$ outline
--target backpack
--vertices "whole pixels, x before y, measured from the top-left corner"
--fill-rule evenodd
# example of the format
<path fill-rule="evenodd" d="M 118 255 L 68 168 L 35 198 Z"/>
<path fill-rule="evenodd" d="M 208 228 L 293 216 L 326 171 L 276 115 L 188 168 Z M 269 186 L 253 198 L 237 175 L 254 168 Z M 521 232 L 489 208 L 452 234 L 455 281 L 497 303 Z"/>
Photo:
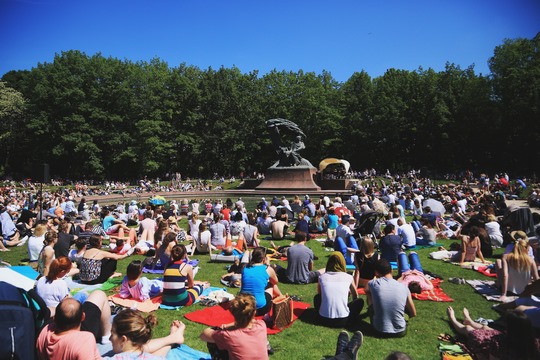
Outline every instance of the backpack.
<path fill-rule="evenodd" d="M 41 297 L 32 289 L 28 291 L 18 288 L 6 282 L 0 281 L 0 359 L 35 359 L 36 340 L 39 333 L 50 317 L 50 311 Z"/>

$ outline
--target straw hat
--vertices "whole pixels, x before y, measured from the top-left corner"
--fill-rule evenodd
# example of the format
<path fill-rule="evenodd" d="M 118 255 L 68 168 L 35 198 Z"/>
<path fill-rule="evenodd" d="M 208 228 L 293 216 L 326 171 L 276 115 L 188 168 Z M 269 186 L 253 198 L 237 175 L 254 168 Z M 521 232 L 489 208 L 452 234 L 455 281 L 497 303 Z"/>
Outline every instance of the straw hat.
<path fill-rule="evenodd" d="M 524 231 L 520 230 L 515 230 L 517 231 L 512 231 L 510 234 L 510 238 L 511 236 L 512 240 L 517 242 L 519 240 L 528 240 L 528 236 L 527 235 Z"/>

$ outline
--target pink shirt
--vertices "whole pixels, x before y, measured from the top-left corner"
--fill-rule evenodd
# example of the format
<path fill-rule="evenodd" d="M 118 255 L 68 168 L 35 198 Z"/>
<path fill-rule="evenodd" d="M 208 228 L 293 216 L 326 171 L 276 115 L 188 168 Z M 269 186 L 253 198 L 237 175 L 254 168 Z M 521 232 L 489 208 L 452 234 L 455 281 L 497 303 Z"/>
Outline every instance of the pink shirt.
<path fill-rule="evenodd" d="M 247 328 L 231 330 L 217 330 L 213 333 L 212 337 L 219 349 L 228 351 L 230 360 L 246 360 L 250 359 L 257 360 L 268 360 L 267 345 L 267 330 L 265 322 L 262 320 L 258 320 L 253 323 L 252 328 Z"/>
<path fill-rule="evenodd" d="M 38 338 L 36 347 L 38 354 L 38 359 L 43 360 L 79 360 L 102 359 L 97 349 L 96 342 L 93 334 L 87 331 L 73 330 L 68 331 L 61 334 L 54 333 L 55 324 L 48 324 L 41 332 Z"/>

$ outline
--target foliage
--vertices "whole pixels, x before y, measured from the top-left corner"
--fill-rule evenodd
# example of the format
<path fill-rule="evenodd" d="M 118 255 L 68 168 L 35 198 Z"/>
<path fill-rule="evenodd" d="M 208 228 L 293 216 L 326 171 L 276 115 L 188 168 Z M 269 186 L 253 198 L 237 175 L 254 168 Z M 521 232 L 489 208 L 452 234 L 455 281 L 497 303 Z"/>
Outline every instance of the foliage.
<path fill-rule="evenodd" d="M 90 56 L 75 50 L 59 53 L 52 62 L 39 64 L 30 71 L 12 71 L 2 76 L 0 118 L 4 131 L 2 135 L 3 167 L 11 176 L 22 177 L 36 163 L 50 163 L 52 176 L 78 178 L 106 178 L 131 179 L 145 175 L 162 177 L 178 171 L 189 177 L 212 177 L 215 173 L 226 176 L 262 172 L 276 160 L 264 124 L 265 120 L 281 117 L 297 123 L 307 136 L 306 147 L 302 155 L 314 164 L 327 157 L 346 158 L 355 170 L 375 167 L 392 171 L 427 167 L 441 174 L 469 169 L 475 172 L 505 170 L 522 175 L 531 175 L 535 169 L 530 159 L 540 158 L 540 113 L 540 60 L 538 52 L 540 33 L 532 39 L 507 40 L 496 48 L 489 62 L 492 73 L 487 76 L 475 74 L 473 65 L 464 70 L 450 62 L 442 72 L 420 68 L 415 71 L 389 69 L 380 77 L 372 78 L 364 71 L 356 72 L 344 83 L 337 82 L 328 71 L 317 73 L 273 70 L 261 76 L 257 71 L 243 73 L 237 68 L 202 69 L 184 64 L 173 67 L 158 58 L 134 63 L 97 54 Z"/>

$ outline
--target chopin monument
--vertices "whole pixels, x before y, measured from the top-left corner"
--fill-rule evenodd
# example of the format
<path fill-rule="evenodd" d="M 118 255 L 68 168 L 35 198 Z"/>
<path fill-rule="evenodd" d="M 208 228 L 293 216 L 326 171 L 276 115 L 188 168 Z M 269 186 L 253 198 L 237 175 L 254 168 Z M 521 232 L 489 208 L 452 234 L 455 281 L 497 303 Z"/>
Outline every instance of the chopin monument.
<path fill-rule="evenodd" d="M 309 161 L 301 157 L 298 152 L 305 148 L 304 141 L 306 136 L 300 128 L 293 122 L 285 119 L 278 118 L 266 121 L 267 130 L 269 131 L 272 144 L 278 156 L 279 160 L 267 169 L 264 181 L 255 189 L 259 190 L 283 190 L 306 191 L 319 191 L 320 187 L 313 181 L 317 170 Z"/>

